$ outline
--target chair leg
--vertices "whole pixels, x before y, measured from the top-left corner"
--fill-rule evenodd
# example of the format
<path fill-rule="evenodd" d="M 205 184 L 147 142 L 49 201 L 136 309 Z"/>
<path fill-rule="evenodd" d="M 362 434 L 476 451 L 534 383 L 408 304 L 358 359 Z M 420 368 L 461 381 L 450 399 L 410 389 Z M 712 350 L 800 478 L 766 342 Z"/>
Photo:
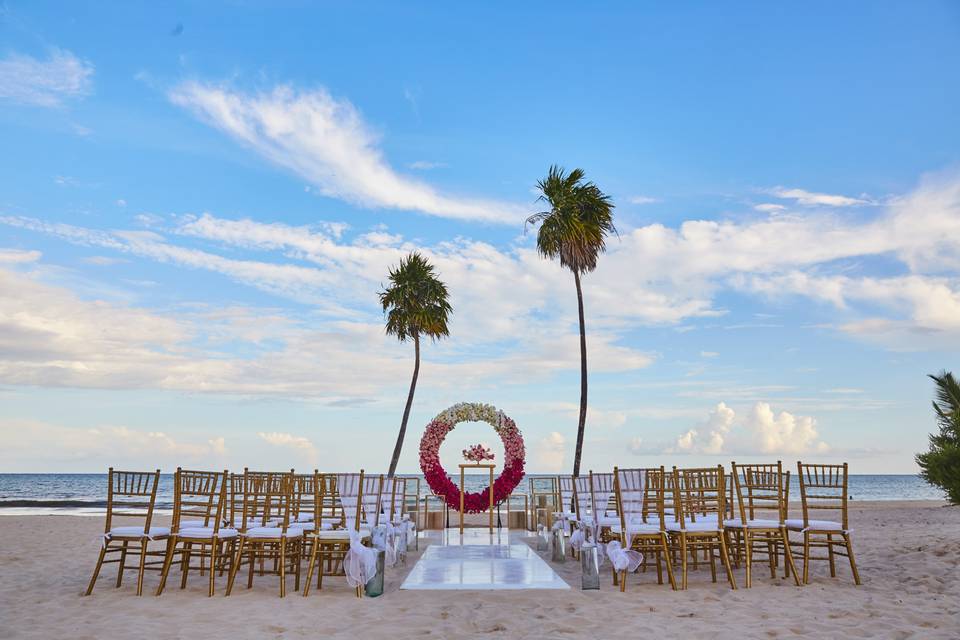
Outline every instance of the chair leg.
<path fill-rule="evenodd" d="M 856 564 L 852 547 L 852 544 L 849 533 L 843 533 L 842 535 L 845 545 L 855 582 L 856 585 L 861 585 L 861 582 L 858 570 Z"/>
<path fill-rule="evenodd" d="M 171 566 L 176 545 L 176 541 L 174 537 L 168 538 L 166 551 L 163 566 L 162 564 L 160 582 L 155 593 L 156 596 L 161 595 L 165 587 L 167 579 Z"/>
<path fill-rule="evenodd" d="M 712 582 L 715 583 L 717 582 L 716 566 L 716 561 L 714 553 L 714 549 L 712 543 L 705 548 L 709 556 L 711 573 Z"/>
<path fill-rule="evenodd" d="M 745 527 L 742 532 L 744 543 L 745 582 L 745 588 L 752 588 L 752 563 L 753 549 L 750 530 Z"/>
<path fill-rule="evenodd" d="M 314 570 L 316 566 L 319 545 L 317 540 L 315 541 L 311 551 L 306 578 L 302 595 L 305 597 L 309 594 L 311 584 Z M 322 572 L 322 565 L 319 570 Z"/>
<path fill-rule="evenodd" d="M 183 555 L 181 566 L 182 573 L 180 589 L 185 589 L 186 587 L 192 552 L 192 543 L 188 542 L 184 544 Z"/>
<path fill-rule="evenodd" d="M 118 588 L 121 586 L 124 568 L 125 568 L 125 562 L 128 546 L 128 541 L 123 541 L 121 553 L 120 558 L 118 565 L 118 572 L 115 587 Z"/>
<path fill-rule="evenodd" d="M 138 570 L 137 589 L 137 596 L 142 596 L 144 572 L 145 572 L 145 564 L 147 553 L 148 540 L 141 541 L 140 558 Z"/>
<path fill-rule="evenodd" d="M 730 585 L 733 590 L 737 589 L 736 581 L 731 567 L 729 555 L 726 542 L 723 536 L 720 536 L 720 541 L 722 557 L 721 558 L 725 567 Z"/>
<path fill-rule="evenodd" d="M 101 546 L 101 548 L 95 570 L 84 595 L 88 596 L 92 593 L 104 560 L 108 543 L 104 542 Z"/>
<path fill-rule="evenodd" d="M 302 555 L 304 548 L 302 541 L 299 541 L 296 546 L 295 561 L 295 592 L 300 590 Z"/>
<path fill-rule="evenodd" d="M 764 535 L 767 539 L 768 560 L 772 580 L 776 578 L 776 573 L 777 555 L 775 552 L 775 547 L 772 541 L 771 534 L 767 531 Z"/>
<path fill-rule="evenodd" d="M 682 571 L 681 576 L 681 590 L 686 590 L 687 586 L 688 561 L 687 552 L 687 548 L 686 533 L 681 531 L 680 536 L 680 545 L 681 567 Z"/>
<path fill-rule="evenodd" d="M 803 572 L 803 584 L 809 584 L 810 547 L 810 532 L 804 531 L 803 551 L 804 555 Z"/>
<path fill-rule="evenodd" d="M 833 535 L 828 533 L 827 535 L 826 533 L 829 564 L 831 577 L 834 578 L 836 577 L 836 572 Z"/>
<path fill-rule="evenodd" d="M 229 596 L 231 593 L 237 573 L 241 563 L 242 554 L 244 550 L 245 543 L 245 539 L 241 538 L 235 557 L 231 566 L 225 596 Z"/>
<path fill-rule="evenodd" d="M 208 597 L 212 597 L 215 592 L 215 578 L 217 573 L 216 568 L 218 560 L 218 554 L 220 546 L 220 542 L 216 540 L 211 540 L 210 553 L 211 557 L 210 566 L 208 588 Z"/>
<path fill-rule="evenodd" d="M 780 534 L 784 545 L 784 554 L 785 558 L 784 565 L 784 577 L 790 577 L 791 573 L 793 574 L 795 585 L 799 588 L 801 585 L 800 578 L 797 572 L 789 540 L 789 535 L 785 527 L 783 527 Z"/>
<path fill-rule="evenodd" d="M 280 588 L 280 596 L 281 598 L 285 597 L 286 561 L 286 538 L 281 538 L 279 546 L 280 547 L 279 556 L 279 566 Z"/>
<path fill-rule="evenodd" d="M 677 591 L 677 586 L 675 578 L 666 535 L 665 534 L 661 536 L 661 545 L 663 557 L 666 565 L 667 573 L 672 590 Z"/>

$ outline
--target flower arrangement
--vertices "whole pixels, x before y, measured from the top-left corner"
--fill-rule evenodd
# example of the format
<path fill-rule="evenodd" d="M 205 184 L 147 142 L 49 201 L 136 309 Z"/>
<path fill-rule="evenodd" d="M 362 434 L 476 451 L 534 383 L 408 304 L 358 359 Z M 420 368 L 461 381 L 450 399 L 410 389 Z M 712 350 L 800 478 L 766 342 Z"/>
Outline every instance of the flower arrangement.
<path fill-rule="evenodd" d="M 449 507 L 459 511 L 459 487 L 452 481 L 440 462 L 439 449 L 447 434 L 460 422 L 481 421 L 489 423 L 501 438 L 504 448 L 504 468 L 491 486 L 478 493 L 464 493 L 464 513 L 478 513 L 489 509 L 491 489 L 495 504 L 502 502 L 516 487 L 524 476 L 525 449 L 523 439 L 513 420 L 491 405 L 476 403 L 459 403 L 440 413 L 428 424 L 420 443 L 420 465 L 427 482 L 434 494 L 443 498 Z"/>
<path fill-rule="evenodd" d="M 489 448 L 481 444 L 476 444 L 462 451 L 462 454 L 465 460 L 480 463 L 489 460 L 493 460 L 495 456 Z"/>

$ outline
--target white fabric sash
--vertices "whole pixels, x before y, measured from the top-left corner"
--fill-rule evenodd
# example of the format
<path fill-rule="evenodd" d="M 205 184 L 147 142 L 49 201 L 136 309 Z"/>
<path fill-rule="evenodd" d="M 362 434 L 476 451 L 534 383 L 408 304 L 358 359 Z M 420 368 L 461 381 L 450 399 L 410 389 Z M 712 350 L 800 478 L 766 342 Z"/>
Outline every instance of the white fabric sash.
<path fill-rule="evenodd" d="M 640 553 L 631 549 L 624 549 L 619 541 L 613 540 L 606 544 L 606 554 L 614 568 L 619 572 L 628 571 L 632 572 L 638 568 L 643 560 L 643 555 Z"/>
<path fill-rule="evenodd" d="M 350 547 L 346 554 L 343 562 L 347 583 L 352 587 L 364 585 L 376 574 L 377 556 L 377 550 L 362 544 L 360 536 L 357 531 L 349 529 Z"/>

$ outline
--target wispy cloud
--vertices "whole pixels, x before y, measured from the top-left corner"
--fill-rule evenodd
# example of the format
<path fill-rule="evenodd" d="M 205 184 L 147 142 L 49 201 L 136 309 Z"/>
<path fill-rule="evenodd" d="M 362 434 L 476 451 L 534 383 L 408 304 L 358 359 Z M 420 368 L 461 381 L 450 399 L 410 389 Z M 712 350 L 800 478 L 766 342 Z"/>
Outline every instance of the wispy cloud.
<path fill-rule="evenodd" d="M 520 224 L 528 212 L 525 207 L 509 203 L 442 194 L 429 184 L 398 173 L 390 166 L 378 144 L 378 138 L 363 119 L 360 113 L 348 100 L 334 98 L 323 88 L 312 91 L 297 91 L 288 86 L 280 86 L 269 92 L 248 94 L 233 91 L 225 86 L 186 81 L 168 94 L 174 103 L 190 110 L 204 120 L 275 163 L 295 172 L 315 185 L 323 195 L 342 199 L 363 206 L 416 211 L 440 217 L 500 223 Z"/>
<path fill-rule="evenodd" d="M 812 206 L 845 207 L 872 204 L 874 203 L 865 196 L 858 197 L 813 192 L 798 188 L 787 188 L 779 186 L 769 189 L 768 193 L 782 199 L 794 200 L 801 205 Z M 768 211 L 771 205 L 766 205 Z"/>
<path fill-rule="evenodd" d="M 81 59 L 68 51 L 54 48 L 45 60 L 21 54 L 12 53 L 0 60 L 0 98 L 17 103 L 45 107 L 60 107 L 66 100 L 84 97 L 91 92 L 94 67 L 90 62 Z"/>
<path fill-rule="evenodd" d="M 642 205 L 656 203 L 660 201 L 658 198 L 642 195 L 629 196 L 627 200 L 632 204 L 638 205 Z"/>
<path fill-rule="evenodd" d="M 440 168 L 444 168 L 448 166 L 446 163 L 440 162 L 435 162 L 423 160 L 418 160 L 409 164 L 408 167 L 413 170 L 430 170 Z"/>

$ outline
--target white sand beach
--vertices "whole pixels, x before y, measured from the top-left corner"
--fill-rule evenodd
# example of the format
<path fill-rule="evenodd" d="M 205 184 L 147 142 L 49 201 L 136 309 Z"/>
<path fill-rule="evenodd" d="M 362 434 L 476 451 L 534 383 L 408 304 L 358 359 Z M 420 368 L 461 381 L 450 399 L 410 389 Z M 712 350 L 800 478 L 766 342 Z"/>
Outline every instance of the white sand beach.
<path fill-rule="evenodd" d="M 572 588 L 564 591 L 406 591 L 398 588 L 427 545 L 422 539 L 419 552 L 412 551 L 405 566 L 388 569 L 383 597 L 357 599 L 342 578 L 326 578 L 323 590 L 303 599 L 298 593 L 278 599 L 275 577 L 258 578 L 249 592 L 241 584 L 229 598 L 222 595 L 225 579 L 218 584 L 218 595 L 207 599 L 205 581 L 195 577 L 183 592 L 173 583 L 161 597 L 135 597 L 135 572 L 129 572 L 120 590 L 113 587 L 114 571 L 105 569 L 91 598 L 81 596 L 95 563 L 102 524 L 101 518 L 64 516 L 0 516 L 0 638 L 68 638 L 75 640 L 115 637 L 158 638 L 414 638 L 634 638 L 644 636 L 678 638 L 958 638 L 960 626 L 960 509 L 933 502 L 854 502 L 850 511 L 862 587 L 854 586 L 847 566 L 840 563 L 837 578 L 830 579 L 825 562 L 814 565 L 810 585 L 801 588 L 758 571 L 753 589 L 742 589 L 743 569 L 736 572 L 742 588 L 732 591 L 722 582 L 711 584 L 709 570 L 692 573 L 687 592 L 674 592 L 655 583 L 655 574 L 630 574 L 626 594 L 610 585 L 609 563 L 603 567 L 601 591 L 584 592 L 579 590 L 579 565 L 572 561 L 551 565 Z M 144 593 L 152 593 L 159 576 L 149 573 Z"/>

